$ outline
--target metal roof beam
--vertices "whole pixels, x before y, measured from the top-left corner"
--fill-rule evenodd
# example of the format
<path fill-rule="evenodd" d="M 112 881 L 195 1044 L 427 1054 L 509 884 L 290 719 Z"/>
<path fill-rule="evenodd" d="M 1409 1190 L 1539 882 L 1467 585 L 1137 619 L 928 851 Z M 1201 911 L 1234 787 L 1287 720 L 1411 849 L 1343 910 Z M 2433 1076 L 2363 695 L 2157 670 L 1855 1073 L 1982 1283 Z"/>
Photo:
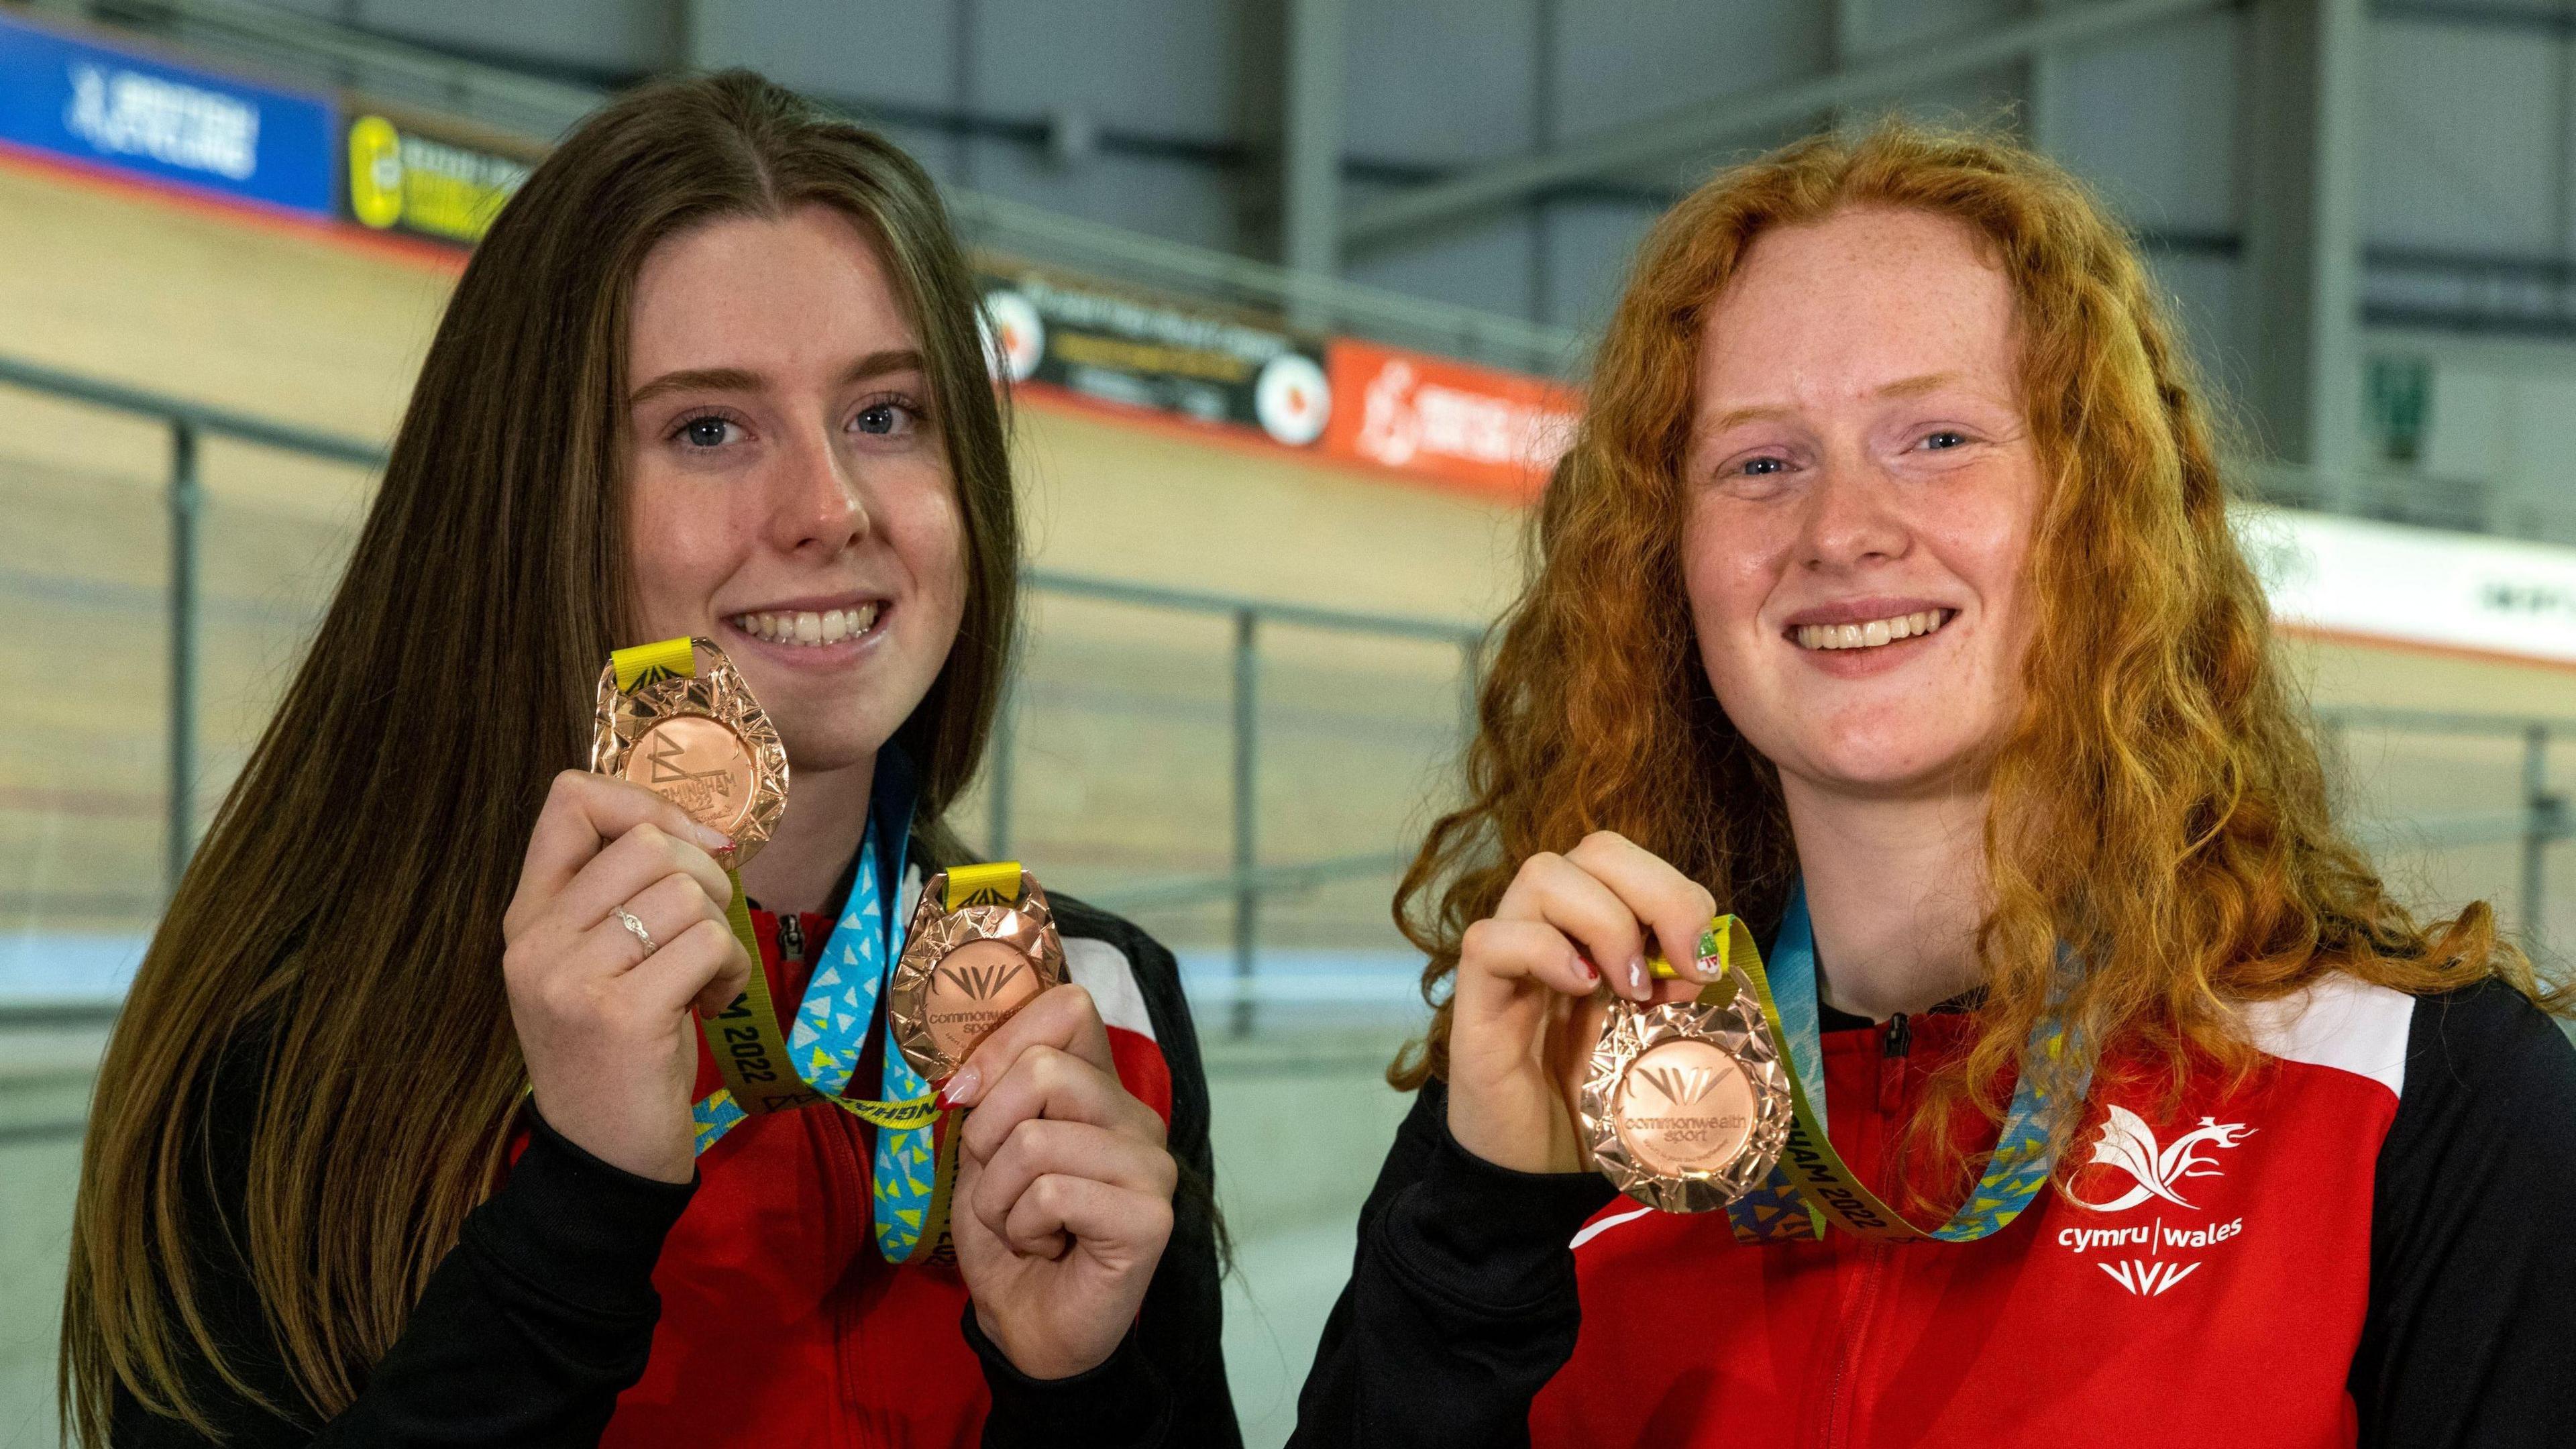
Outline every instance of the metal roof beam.
<path fill-rule="evenodd" d="M 1414 190 L 1351 208 L 1343 239 L 1352 248 L 1513 205 L 1538 192 L 1564 183 L 1625 174 L 1687 158 L 1741 134 L 1833 109 L 1885 98 L 2053 49 L 2232 4 L 2235 0 L 2100 0 L 2086 4 L 2068 4 L 1990 31 L 1923 47 L 1893 47 L 1866 61 L 1786 86 L 1682 108 L 1588 136 L 1545 152 L 1484 164 Z"/>

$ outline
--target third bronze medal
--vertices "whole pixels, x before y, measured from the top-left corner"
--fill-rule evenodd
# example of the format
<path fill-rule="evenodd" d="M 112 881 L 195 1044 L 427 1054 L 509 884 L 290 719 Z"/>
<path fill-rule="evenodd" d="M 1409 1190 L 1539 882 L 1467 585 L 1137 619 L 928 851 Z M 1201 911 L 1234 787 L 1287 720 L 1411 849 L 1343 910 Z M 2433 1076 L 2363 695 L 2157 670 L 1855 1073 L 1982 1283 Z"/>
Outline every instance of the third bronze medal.
<path fill-rule="evenodd" d="M 1765 1181 L 1789 1138 L 1793 1118 L 1791 1087 L 1778 1044 L 1748 979 L 1721 959 L 1721 973 L 1691 1001 L 1647 1006 L 1612 1000 L 1580 1094 L 1579 1108 L 1589 1147 L 1600 1172 L 1630 1197 L 1669 1212 L 1700 1212 L 1726 1205 Z"/>
<path fill-rule="evenodd" d="M 1799 1024 L 1785 1022 L 1772 980 L 1745 924 L 1732 914 L 1718 917 L 1701 937 L 1698 961 L 1717 976 L 1694 1002 L 1647 1007 L 1614 1001 L 1581 1094 L 1580 1113 L 1598 1167 L 1616 1186 L 1652 1206 L 1685 1213 L 1727 1207 L 1740 1240 L 1751 1242 L 1814 1237 L 1828 1223 L 1877 1241 L 1973 1242 L 2008 1226 L 2049 1181 L 2058 1117 L 2082 1103 L 2089 1074 L 2063 1083 L 2049 1067 L 2066 1051 L 2067 1031 L 2052 1013 L 2033 1027 L 2022 1072 L 1994 1149 L 1965 1201 L 1939 1227 L 1918 1226 L 1874 1194 L 1842 1159 L 1826 1131 L 1821 1064 L 1815 1041 L 1812 933 L 1799 893 L 1783 925 L 1780 965 L 1796 968 Z M 1650 964 L 1657 979 L 1678 975 L 1660 957 Z"/>
<path fill-rule="evenodd" d="M 1048 900 L 1036 880 L 1015 861 L 952 867 L 927 882 L 907 928 L 903 951 L 888 988 L 887 1010 L 894 1040 L 908 1066 L 933 1087 L 944 1086 L 985 1038 L 1031 999 L 1065 979 L 1064 954 Z M 947 1256 L 947 1216 L 956 1167 L 956 1119 L 943 1115 L 937 1127 L 936 1177 L 911 1258 Z"/>

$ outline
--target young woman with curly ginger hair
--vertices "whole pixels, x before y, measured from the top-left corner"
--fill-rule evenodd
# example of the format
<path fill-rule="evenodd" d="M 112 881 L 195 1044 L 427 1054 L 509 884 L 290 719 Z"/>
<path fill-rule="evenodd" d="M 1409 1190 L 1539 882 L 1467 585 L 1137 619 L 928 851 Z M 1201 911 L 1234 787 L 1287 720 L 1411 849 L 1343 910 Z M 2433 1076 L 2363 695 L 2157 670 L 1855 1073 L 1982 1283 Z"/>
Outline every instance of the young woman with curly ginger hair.
<path fill-rule="evenodd" d="M 1888 124 L 1857 140 L 1815 139 L 1719 177 L 1680 204 L 1649 237 L 1602 347 L 1587 415 L 1538 512 L 1533 579 L 1503 629 L 1468 766 L 1468 804 L 1435 824 L 1398 900 L 1442 997 L 1427 1041 L 1392 1076 L 1418 1095 L 1362 1216 L 1355 1266 L 1302 1400 L 1299 1444 L 2538 1444 L 2576 1416 L 2564 1352 L 2576 1339 L 2576 1055 L 2541 1008 L 2549 1000 L 2483 904 L 2428 926 L 2399 904 L 2334 823 L 2319 757 L 2237 540 L 2209 417 L 2135 249 L 2071 179 L 2009 141 Z M 1656 1213 L 1592 1174 L 1575 1094 L 1611 1001 L 1682 1001 L 1700 992 L 1697 938 L 1718 910 L 1743 916 L 1766 949 L 1814 962 L 1827 1135 L 1863 1182 L 1927 1230 L 1989 1209 L 1984 1172 L 2021 1085 L 2081 1106 L 2041 1120 L 2056 1163 L 2020 1214 L 1951 1241 L 1895 1243 L 1844 1233 L 1741 1242 L 1728 1213 Z"/>

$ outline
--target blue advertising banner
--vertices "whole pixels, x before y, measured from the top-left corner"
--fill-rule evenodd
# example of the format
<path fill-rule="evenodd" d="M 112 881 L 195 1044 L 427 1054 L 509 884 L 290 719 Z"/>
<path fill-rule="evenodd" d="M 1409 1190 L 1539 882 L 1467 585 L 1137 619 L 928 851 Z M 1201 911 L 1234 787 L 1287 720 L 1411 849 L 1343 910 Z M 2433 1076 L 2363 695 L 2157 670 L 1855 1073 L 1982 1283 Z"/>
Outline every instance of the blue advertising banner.
<path fill-rule="evenodd" d="M 324 217 L 332 214 L 335 132 L 333 109 L 320 99 L 169 66 L 0 17 L 0 139 L 65 157 Z"/>

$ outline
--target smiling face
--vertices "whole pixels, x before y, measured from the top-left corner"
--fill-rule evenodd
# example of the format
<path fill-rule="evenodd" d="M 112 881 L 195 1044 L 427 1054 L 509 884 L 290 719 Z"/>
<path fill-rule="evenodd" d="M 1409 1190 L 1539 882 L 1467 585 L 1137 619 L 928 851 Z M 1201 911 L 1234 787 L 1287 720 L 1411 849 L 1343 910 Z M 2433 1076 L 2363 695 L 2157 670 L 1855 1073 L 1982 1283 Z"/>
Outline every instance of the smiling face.
<path fill-rule="evenodd" d="M 839 211 L 810 205 L 783 218 L 731 217 L 674 236 L 651 251 L 638 275 L 630 321 L 626 444 L 640 640 L 692 634 L 714 638 L 735 662 L 774 722 L 797 772 L 827 772 L 867 763 L 927 693 L 954 643 L 965 599 L 964 522 L 937 427 L 919 339 L 866 234 Z"/>
<path fill-rule="evenodd" d="M 2017 718 L 2030 615 L 2021 580 L 2043 479 L 2020 392 L 2013 291 L 1964 223 L 1922 212 L 1858 209 L 1762 234 L 1710 312 L 1701 342 L 1683 538 L 1685 577 L 1703 664 L 1728 718 L 1782 774 L 1784 790 L 1883 796 L 1981 788 L 1981 766 Z"/>

